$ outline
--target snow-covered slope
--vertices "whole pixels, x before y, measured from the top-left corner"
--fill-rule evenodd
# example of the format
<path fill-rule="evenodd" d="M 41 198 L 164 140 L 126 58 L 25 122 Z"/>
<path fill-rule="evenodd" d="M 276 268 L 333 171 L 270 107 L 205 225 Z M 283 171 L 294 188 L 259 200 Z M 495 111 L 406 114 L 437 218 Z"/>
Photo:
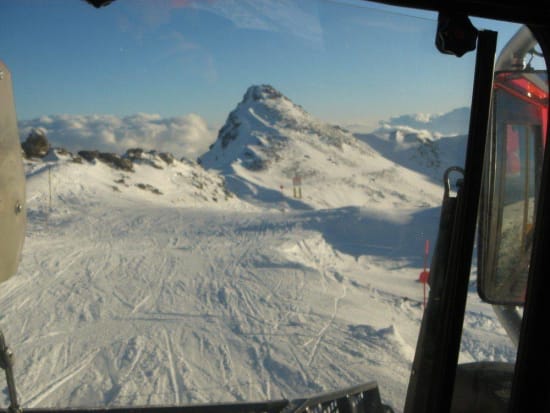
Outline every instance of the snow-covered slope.
<path fill-rule="evenodd" d="M 238 106 L 231 112 L 216 141 L 207 153 L 198 160 L 205 168 L 218 170 L 225 175 L 230 189 L 252 202 L 278 202 L 296 207 L 311 208 L 328 208 L 352 205 L 385 208 L 424 206 L 436 205 L 440 199 L 440 189 L 424 177 L 385 158 L 371 147 L 340 127 L 326 124 L 316 119 L 270 85 L 250 86 Z M 294 197 L 294 177 L 300 178 L 302 197 Z"/>
<path fill-rule="evenodd" d="M 93 191 L 93 197 L 58 197 L 51 213 L 40 214 L 42 199 L 34 195 L 42 190 L 31 179 L 28 234 L 19 273 L 1 286 L 0 309 L 2 327 L 17 357 L 16 379 L 23 406 L 102 406 L 193 403 L 297 397 L 377 380 L 384 400 L 401 410 L 422 312 L 422 286 L 416 281 L 421 268 L 424 236 L 433 236 L 433 224 L 437 219 L 437 209 L 405 213 L 399 218 L 353 207 L 318 211 L 277 212 L 237 210 L 233 208 L 177 207 L 141 190 L 130 199 L 117 198 L 111 189 Z M 515 353 L 489 309 L 480 307 L 472 289 L 473 307 L 468 311 L 461 360 L 511 360 Z M 86 187 L 88 178 L 106 179 L 102 165 L 94 165 L 86 176 L 72 175 L 71 185 Z"/>
<path fill-rule="evenodd" d="M 469 118 L 469 108 L 458 108 L 447 113 L 436 115 L 417 114 L 394 117 L 380 123 L 380 127 L 371 133 L 356 134 L 356 137 L 369 145 L 385 157 L 392 160 L 400 165 L 429 177 L 435 182 L 440 183 L 445 170 L 453 165 L 463 167 Z"/>
<path fill-rule="evenodd" d="M 441 137 L 425 130 L 416 130 L 402 127 L 392 128 L 386 130 L 380 129 L 370 134 L 356 134 L 357 138 L 365 142 L 375 149 L 382 155 L 390 159 L 401 166 L 419 173 L 437 183 L 441 184 L 445 170 L 452 166 L 464 167 L 464 149 L 466 145 L 467 135 L 462 135 L 445 137 Z"/>
<path fill-rule="evenodd" d="M 44 212 L 47 208 L 60 206 L 67 207 L 72 204 L 83 205 L 96 204 L 107 197 L 111 204 L 126 205 L 147 202 L 177 207 L 238 208 L 253 208 L 241 201 L 226 189 L 223 177 L 205 170 L 194 162 L 174 159 L 170 154 L 138 149 L 130 150 L 122 157 L 112 154 L 87 152 L 95 158 L 87 160 L 81 156 L 72 154 L 64 150 L 54 149 L 42 160 L 32 160 L 26 162 L 28 192 L 30 197 L 28 206 L 30 214 Z M 120 161 L 115 165 L 112 160 Z"/>
<path fill-rule="evenodd" d="M 16 357 L 16 380 L 23 407 L 162 405 L 302 397 L 376 379 L 383 399 L 397 409 L 402 409 L 422 312 L 423 287 L 416 281 L 422 268 L 425 239 L 434 242 L 439 212 L 440 187 L 425 177 L 396 164 L 343 130 L 322 124 L 276 92 L 264 87 L 250 89 L 238 111 L 235 139 L 220 139 L 202 159 L 203 165 L 223 170 L 224 177 L 195 163 L 175 160 L 155 152 L 129 151 L 123 161 L 107 154 L 89 161 L 57 150 L 43 160 L 27 162 L 28 231 L 19 273 L 0 286 L 0 324 Z M 489 360 L 513 360 L 515 352 L 489 308 L 481 305 L 474 288 L 470 291 L 460 361 Z M 286 186 L 298 159 L 303 167 L 303 199 L 294 199 Z M 262 168 L 255 169 L 244 153 L 250 149 Z M 236 192 L 227 191 L 225 179 L 229 179 Z"/>

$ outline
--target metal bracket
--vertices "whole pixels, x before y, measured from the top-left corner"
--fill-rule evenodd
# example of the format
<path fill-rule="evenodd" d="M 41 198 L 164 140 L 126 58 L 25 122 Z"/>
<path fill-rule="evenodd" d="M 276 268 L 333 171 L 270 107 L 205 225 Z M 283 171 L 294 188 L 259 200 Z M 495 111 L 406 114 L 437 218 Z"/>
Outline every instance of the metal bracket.
<path fill-rule="evenodd" d="M 450 197 L 450 193 L 452 185 L 450 177 L 451 172 L 456 172 L 461 174 L 462 178 L 457 180 L 455 183 L 455 187 L 460 187 L 462 185 L 463 181 L 464 173 L 464 169 L 460 167 L 456 166 L 452 166 L 447 169 L 444 173 L 443 181 L 444 187 L 444 199 L 448 199 Z"/>
<path fill-rule="evenodd" d="M 7 411 L 9 413 L 22 413 L 23 411 L 18 404 L 17 395 L 14 378 L 13 371 L 14 357 L 13 353 L 6 344 L 4 336 L 0 330 L 0 367 L 5 371 L 8 390 L 9 397 L 10 401 L 10 405 Z"/>

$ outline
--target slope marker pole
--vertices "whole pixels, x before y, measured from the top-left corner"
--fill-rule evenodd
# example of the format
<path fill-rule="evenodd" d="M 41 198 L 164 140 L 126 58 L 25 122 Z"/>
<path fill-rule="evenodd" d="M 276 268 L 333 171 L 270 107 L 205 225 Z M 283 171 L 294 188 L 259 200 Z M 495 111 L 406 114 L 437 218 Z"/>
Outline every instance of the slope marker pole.
<path fill-rule="evenodd" d="M 424 255 L 424 268 L 422 272 L 420 273 L 418 281 L 422 283 L 423 285 L 423 304 L 424 310 L 426 307 L 426 285 L 429 281 L 429 271 L 427 267 L 428 265 L 428 259 L 429 255 L 430 243 L 428 239 L 427 238 L 425 242 Z"/>

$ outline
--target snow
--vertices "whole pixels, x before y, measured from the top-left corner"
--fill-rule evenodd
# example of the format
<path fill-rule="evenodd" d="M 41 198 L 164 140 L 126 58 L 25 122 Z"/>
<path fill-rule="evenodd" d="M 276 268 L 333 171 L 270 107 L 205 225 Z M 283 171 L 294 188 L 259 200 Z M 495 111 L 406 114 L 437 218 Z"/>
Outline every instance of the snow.
<path fill-rule="evenodd" d="M 287 198 L 292 197 L 294 176 L 301 179 L 302 198 L 292 201 L 294 207 L 319 209 L 350 206 L 377 205 L 381 210 L 414 206 L 434 206 L 440 203 L 440 185 L 429 182 L 429 178 L 384 157 L 369 145 L 342 128 L 322 123 L 268 85 L 250 87 L 235 110 L 229 114 L 227 123 L 220 131 L 218 139 L 207 153 L 200 157 L 199 162 L 206 168 L 219 171 L 225 175 L 229 188 L 243 196 L 249 202 L 258 204 L 267 199 L 271 204 L 275 201 L 289 202 Z"/>
<path fill-rule="evenodd" d="M 55 152 L 43 161 L 26 161 L 29 224 L 19 272 L 0 288 L 0 323 L 17 359 L 15 377 L 23 407 L 154 405 L 247 401 L 298 397 L 377 380 L 383 400 L 402 411 L 422 313 L 423 287 L 416 281 L 422 268 L 425 239 L 435 242 L 442 188 L 433 175 L 405 167 L 403 152 L 392 158 L 341 129 L 322 124 L 289 101 L 278 97 L 271 107 L 251 98 L 237 109 L 237 119 L 242 127 L 224 150 L 219 139 L 202 159 L 203 166 L 187 161 L 165 162 L 152 152 L 134 163 L 134 172 L 117 170 L 99 161 L 75 163 L 70 156 Z M 487 360 L 512 361 L 516 353 L 489 307 L 481 303 L 471 282 L 460 361 Z M 294 199 L 289 183 L 295 171 L 288 172 L 299 158 L 301 162 L 303 199 Z M 242 156 L 246 150 L 255 150 L 259 159 L 278 158 L 259 171 L 245 167 Z M 295 125 L 308 125 L 300 132 Z"/>

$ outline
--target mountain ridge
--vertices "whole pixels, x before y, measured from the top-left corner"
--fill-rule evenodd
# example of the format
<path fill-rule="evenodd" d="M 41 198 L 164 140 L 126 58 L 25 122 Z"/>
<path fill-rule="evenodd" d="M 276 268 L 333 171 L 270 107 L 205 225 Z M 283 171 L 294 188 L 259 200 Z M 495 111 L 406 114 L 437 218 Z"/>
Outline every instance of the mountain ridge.
<path fill-rule="evenodd" d="M 265 84 L 249 86 L 242 99 L 230 113 L 225 123 L 220 130 L 216 141 L 210 146 L 209 150 L 198 159 L 206 168 L 221 169 L 228 166 L 233 162 L 240 160 L 244 167 L 253 170 L 263 170 L 273 161 L 277 161 L 279 152 L 288 142 L 290 138 L 299 139 L 298 133 L 306 133 L 318 137 L 320 141 L 335 147 L 341 148 L 343 144 L 353 144 L 353 139 L 350 133 L 343 128 L 322 123 L 315 119 L 299 105 L 293 102 L 271 85 Z"/>
<path fill-rule="evenodd" d="M 275 201 L 278 192 L 282 202 L 296 196 L 288 191 L 296 190 L 295 182 L 300 182 L 298 199 L 305 208 L 326 208 L 350 205 L 372 205 L 382 208 L 386 206 L 396 207 L 410 204 L 418 206 L 435 205 L 439 202 L 438 185 L 430 182 L 413 170 L 393 161 L 387 152 L 385 157 L 368 143 L 341 127 L 328 124 L 317 119 L 270 85 L 256 85 L 248 88 L 242 99 L 231 112 L 218 134 L 218 138 L 198 160 L 203 167 L 218 171 L 225 177 L 232 192 L 245 193 L 249 202 Z M 262 200 L 258 193 L 268 194 Z M 420 186 L 417 181 L 427 181 Z"/>
<path fill-rule="evenodd" d="M 226 193 L 233 193 L 250 204 L 279 208 L 318 209 L 352 205 L 378 208 L 416 206 L 434 206 L 439 203 L 441 175 L 447 167 L 462 164 L 459 147 L 464 144 L 464 136 L 435 138 L 429 131 L 417 130 L 408 126 L 387 124 L 372 134 L 354 134 L 343 128 L 320 121 L 271 85 L 251 85 L 245 92 L 241 100 L 229 114 L 226 122 L 220 129 L 216 141 L 210 145 L 209 150 L 198 158 L 196 163 L 182 158 L 179 162 L 209 171 L 210 176 L 219 175 Z M 158 169 L 176 159 L 171 153 L 136 148 L 127 150 L 123 155 L 95 150 L 80 151 L 76 154 L 58 148 L 56 154 L 65 154 L 64 161 L 81 162 L 101 162 L 123 171 L 132 171 L 134 163 L 147 164 Z M 44 131 L 32 131 L 23 146 L 29 149 L 27 143 L 31 137 L 40 138 Z M 414 121 L 425 122 L 446 117 L 440 114 L 436 117 L 421 117 Z M 43 156 L 50 144 L 42 142 L 45 147 L 36 149 Z M 404 119 L 412 116 L 406 115 L 395 119 Z M 219 195 L 210 197 L 218 199 Z"/>

